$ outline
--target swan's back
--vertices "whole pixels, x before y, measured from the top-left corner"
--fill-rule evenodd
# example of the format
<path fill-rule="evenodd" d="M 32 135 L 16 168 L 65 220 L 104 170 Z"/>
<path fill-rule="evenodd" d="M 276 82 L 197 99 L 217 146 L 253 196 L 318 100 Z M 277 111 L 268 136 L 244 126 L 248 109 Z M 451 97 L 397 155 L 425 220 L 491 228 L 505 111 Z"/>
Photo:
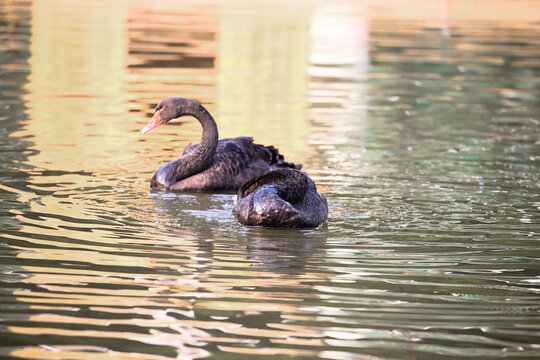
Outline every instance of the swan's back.
<path fill-rule="evenodd" d="M 300 169 L 303 165 L 285 162 L 284 158 L 274 146 L 267 146 L 255 144 L 252 137 L 237 137 L 219 140 L 212 162 L 208 168 L 201 172 L 182 179 L 177 179 L 175 184 L 169 188 L 173 191 L 202 191 L 225 190 L 237 190 L 241 185 L 254 178 L 258 177 L 275 168 L 289 168 Z M 190 144 L 184 149 L 183 156 L 175 161 L 182 162 L 182 159 L 196 150 L 199 144 Z"/>
<path fill-rule="evenodd" d="M 233 210 L 233 215 L 244 225 L 257 225 L 269 227 L 289 227 L 293 228 L 310 227 L 316 227 L 327 221 L 328 211 L 327 201 L 324 195 L 319 194 L 314 183 L 304 172 L 289 168 L 282 168 L 270 171 L 242 185 L 238 193 L 238 200 Z"/>
<path fill-rule="evenodd" d="M 285 167 L 297 169 L 301 169 L 303 165 L 286 162 L 283 155 L 279 153 L 279 150 L 273 146 L 267 146 L 256 144 L 255 145 L 253 137 L 238 137 L 234 138 L 219 139 L 215 153 L 221 157 L 228 156 L 236 160 L 237 164 L 233 165 L 237 167 L 242 166 L 246 166 L 251 162 L 258 161 L 262 161 L 276 168 Z M 195 150 L 199 144 L 193 144 L 189 143 L 184 150 L 183 156 L 187 155 Z"/>

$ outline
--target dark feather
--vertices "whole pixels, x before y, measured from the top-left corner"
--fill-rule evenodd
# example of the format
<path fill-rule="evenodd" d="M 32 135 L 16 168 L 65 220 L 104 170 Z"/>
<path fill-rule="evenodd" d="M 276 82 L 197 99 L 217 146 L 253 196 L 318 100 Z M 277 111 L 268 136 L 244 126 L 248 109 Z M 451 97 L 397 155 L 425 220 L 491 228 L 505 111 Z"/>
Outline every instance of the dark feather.
<path fill-rule="evenodd" d="M 304 172 L 287 168 L 281 168 L 266 173 L 249 181 L 241 186 L 238 193 L 238 200 L 233 209 L 233 215 L 244 225 L 256 225 L 270 227 L 288 227 L 292 228 L 311 227 L 316 227 L 325 222 L 328 216 L 328 207 L 326 198 L 317 192 L 315 184 Z"/>

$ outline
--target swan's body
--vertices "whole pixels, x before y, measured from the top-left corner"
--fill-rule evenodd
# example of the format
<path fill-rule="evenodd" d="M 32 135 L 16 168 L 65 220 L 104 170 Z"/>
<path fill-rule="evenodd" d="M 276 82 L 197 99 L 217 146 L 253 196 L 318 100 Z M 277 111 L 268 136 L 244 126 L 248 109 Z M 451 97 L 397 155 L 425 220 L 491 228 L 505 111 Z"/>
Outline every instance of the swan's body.
<path fill-rule="evenodd" d="M 189 145 L 185 148 L 182 156 L 162 166 L 154 175 L 150 183 L 153 188 L 178 192 L 200 191 L 237 190 L 243 183 L 272 169 L 282 167 L 301 168 L 301 165 L 285 162 L 283 157 L 275 147 L 253 144 L 253 138 L 247 137 L 241 137 L 218 140 L 218 133 L 217 126 L 213 118 L 201 104 L 193 100 L 177 97 L 169 97 L 160 102 L 151 121 L 141 132 L 144 133 L 172 119 L 187 115 L 194 116 L 201 124 L 203 128 L 202 140 L 199 144 Z"/>
<path fill-rule="evenodd" d="M 233 215 L 244 225 L 258 225 L 268 227 L 287 227 L 291 228 L 316 227 L 325 222 L 328 216 L 328 207 L 326 198 L 317 192 L 315 185 L 305 172 L 289 168 L 273 170 L 249 181 L 241 186 L 238 193 L 238 199 L 233 209 Z"/>

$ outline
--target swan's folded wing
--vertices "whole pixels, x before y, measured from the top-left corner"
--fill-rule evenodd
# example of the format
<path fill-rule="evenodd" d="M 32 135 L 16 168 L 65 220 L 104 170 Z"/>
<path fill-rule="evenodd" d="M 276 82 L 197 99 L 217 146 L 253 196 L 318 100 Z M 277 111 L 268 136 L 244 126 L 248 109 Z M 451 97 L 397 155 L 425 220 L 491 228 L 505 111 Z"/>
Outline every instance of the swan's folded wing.
<path fill-rule="evenodd" d="M 224 139 L 219 141 L 214 158 L 214 162 L 210 168 L 215 171 L 222 173 L 228 176 L 235 176 L 244 170 L 254 160 L 250 157 L 249 150 L 250 146 L 239 138 L 232 139 Z"/>

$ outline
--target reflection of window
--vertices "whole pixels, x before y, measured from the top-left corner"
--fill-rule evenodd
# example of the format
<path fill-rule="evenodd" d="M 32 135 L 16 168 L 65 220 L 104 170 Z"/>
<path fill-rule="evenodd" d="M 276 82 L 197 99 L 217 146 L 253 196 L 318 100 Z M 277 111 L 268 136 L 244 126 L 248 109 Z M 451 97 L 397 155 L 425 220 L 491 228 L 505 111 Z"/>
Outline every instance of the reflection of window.
<path fill-rule="evenodd" d="M 210 21 L 204 16 L 193 16 L 193 14 L 179 13 L 170 10 L 166 12 L 159 12 L 155 10 L 143 9 L 136 9 L 131 11 L 128 27 L 129 35 L 129 42 L 128 49 L 130 57 L 129 68 L 174 68 L 197 69 L 213 69 L 215 65 L 215 56 L 214 44 L 216 40 L 216 25 L 214 21 Z M 194 19 L 201 19 L 200 22 L 194 22 Z"/>

